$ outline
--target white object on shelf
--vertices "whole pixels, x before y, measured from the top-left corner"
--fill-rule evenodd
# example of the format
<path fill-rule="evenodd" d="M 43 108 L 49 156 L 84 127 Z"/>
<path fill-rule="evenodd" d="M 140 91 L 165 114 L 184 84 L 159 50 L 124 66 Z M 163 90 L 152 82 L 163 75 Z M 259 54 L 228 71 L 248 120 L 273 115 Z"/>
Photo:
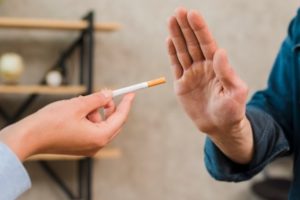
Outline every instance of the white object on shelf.
<path fill-rule="evenodd" d="M 15 53 L 6 53 L 2 55 L 0 61 L 0 73 L 2 80 L 3 78 L 4 83 L 13 84 L 17 83 L 19 79 L 23 72 L 24 68 L 24 64 L 23 60 L 21 56 Z"/>
<path fill-rule="evenodd" d="M 60 86 L 62 83 L 62 74 L 58 71 L 55 70 L 48 72 L 46 76 L 46 81 L 47 85 L 52 86 Z"/>

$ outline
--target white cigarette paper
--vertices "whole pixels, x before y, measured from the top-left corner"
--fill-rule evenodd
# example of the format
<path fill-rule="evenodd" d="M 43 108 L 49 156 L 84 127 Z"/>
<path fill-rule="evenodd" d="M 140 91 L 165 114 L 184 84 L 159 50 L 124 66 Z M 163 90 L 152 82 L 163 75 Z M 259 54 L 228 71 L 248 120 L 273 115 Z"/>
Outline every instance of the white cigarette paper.
<path fill-rule="evenodd" d="M 149 81 L 136 84 L 130 86 L 115 90 L 112 92 L 112 96 L 114 97 L 122 95 L 128 93 L 136 91 L 142 89 L 155 86 L 161 84 L 165 83 L 166 81 L 165 77 L 163 77 Z"/>

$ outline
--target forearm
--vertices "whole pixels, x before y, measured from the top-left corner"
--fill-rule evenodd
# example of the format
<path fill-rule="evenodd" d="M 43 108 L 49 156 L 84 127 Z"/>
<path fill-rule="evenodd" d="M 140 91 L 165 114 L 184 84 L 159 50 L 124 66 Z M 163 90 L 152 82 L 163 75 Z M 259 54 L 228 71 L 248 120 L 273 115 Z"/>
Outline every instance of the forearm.
<path fill-rule="evenodd" d="M 252 130 L 251 125 L 248 119 L 245 117 L 240 123 L 233 127 L 229 130 L 225 130 L 220 133 L 215 133 L 208 135 L 208 136 L 223 153 L 229 158 L 233 161 L 240 164 L 248 164 L 252 159 L 254 151 L 254 147 L 253 134 Z"/>

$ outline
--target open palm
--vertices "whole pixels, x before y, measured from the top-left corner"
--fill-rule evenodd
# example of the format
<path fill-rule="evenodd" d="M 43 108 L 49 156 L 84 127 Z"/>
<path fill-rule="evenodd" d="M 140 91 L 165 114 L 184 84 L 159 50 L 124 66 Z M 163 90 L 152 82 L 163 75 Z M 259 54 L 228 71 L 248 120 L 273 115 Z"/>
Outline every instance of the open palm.
<path fill-rule="evenodd" d="M 247 86 L 235 73 L 230 66 L 227 57 L 226 52 L 222 49 L 218 49 L 217 45 L 207 27 L 202 17 L 195 11 L 188 12 L 185 8 L 179 8 L 174 16 L 169 19 L 169 28 L 170 36 L 167 41 L 168 50 L 175 78 L 175 91 L 179 99 L 187 113 L 196 124 L 201 131 L 211 134 L 229 129 L 245 117 L 245 108 L 248 90 Z"/>

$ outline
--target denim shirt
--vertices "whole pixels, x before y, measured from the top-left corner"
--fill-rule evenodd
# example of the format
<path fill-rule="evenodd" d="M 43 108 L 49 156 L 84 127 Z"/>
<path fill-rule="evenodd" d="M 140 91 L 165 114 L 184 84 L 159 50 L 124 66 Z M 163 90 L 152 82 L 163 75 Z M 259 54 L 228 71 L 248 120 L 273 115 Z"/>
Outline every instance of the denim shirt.
<path fill-rule="evenodd" d="M 291 200 L 300 199 L 300 104 L 300 8 L 296 16 L 289 25 L 288 34 L 281 47 L 272 69 L 266 89 L 255 93 L 247 105 L 246 114 L 252 126 L 254 142 L 254 156 L 251 162 L 247 165 L 240 165 L 235 163 L 226 157 L 215 145 L 209 138 L 206 139 L 205 148 L 205 163 L 209 173 L 217 180 L 237 182 L 247 180 L 261 171 L 266 165 L 279 156 L 287 155 L 292 153 L 294 158 L 294 177 L 292 185 L 290 189 L 289 198 Z"/>

